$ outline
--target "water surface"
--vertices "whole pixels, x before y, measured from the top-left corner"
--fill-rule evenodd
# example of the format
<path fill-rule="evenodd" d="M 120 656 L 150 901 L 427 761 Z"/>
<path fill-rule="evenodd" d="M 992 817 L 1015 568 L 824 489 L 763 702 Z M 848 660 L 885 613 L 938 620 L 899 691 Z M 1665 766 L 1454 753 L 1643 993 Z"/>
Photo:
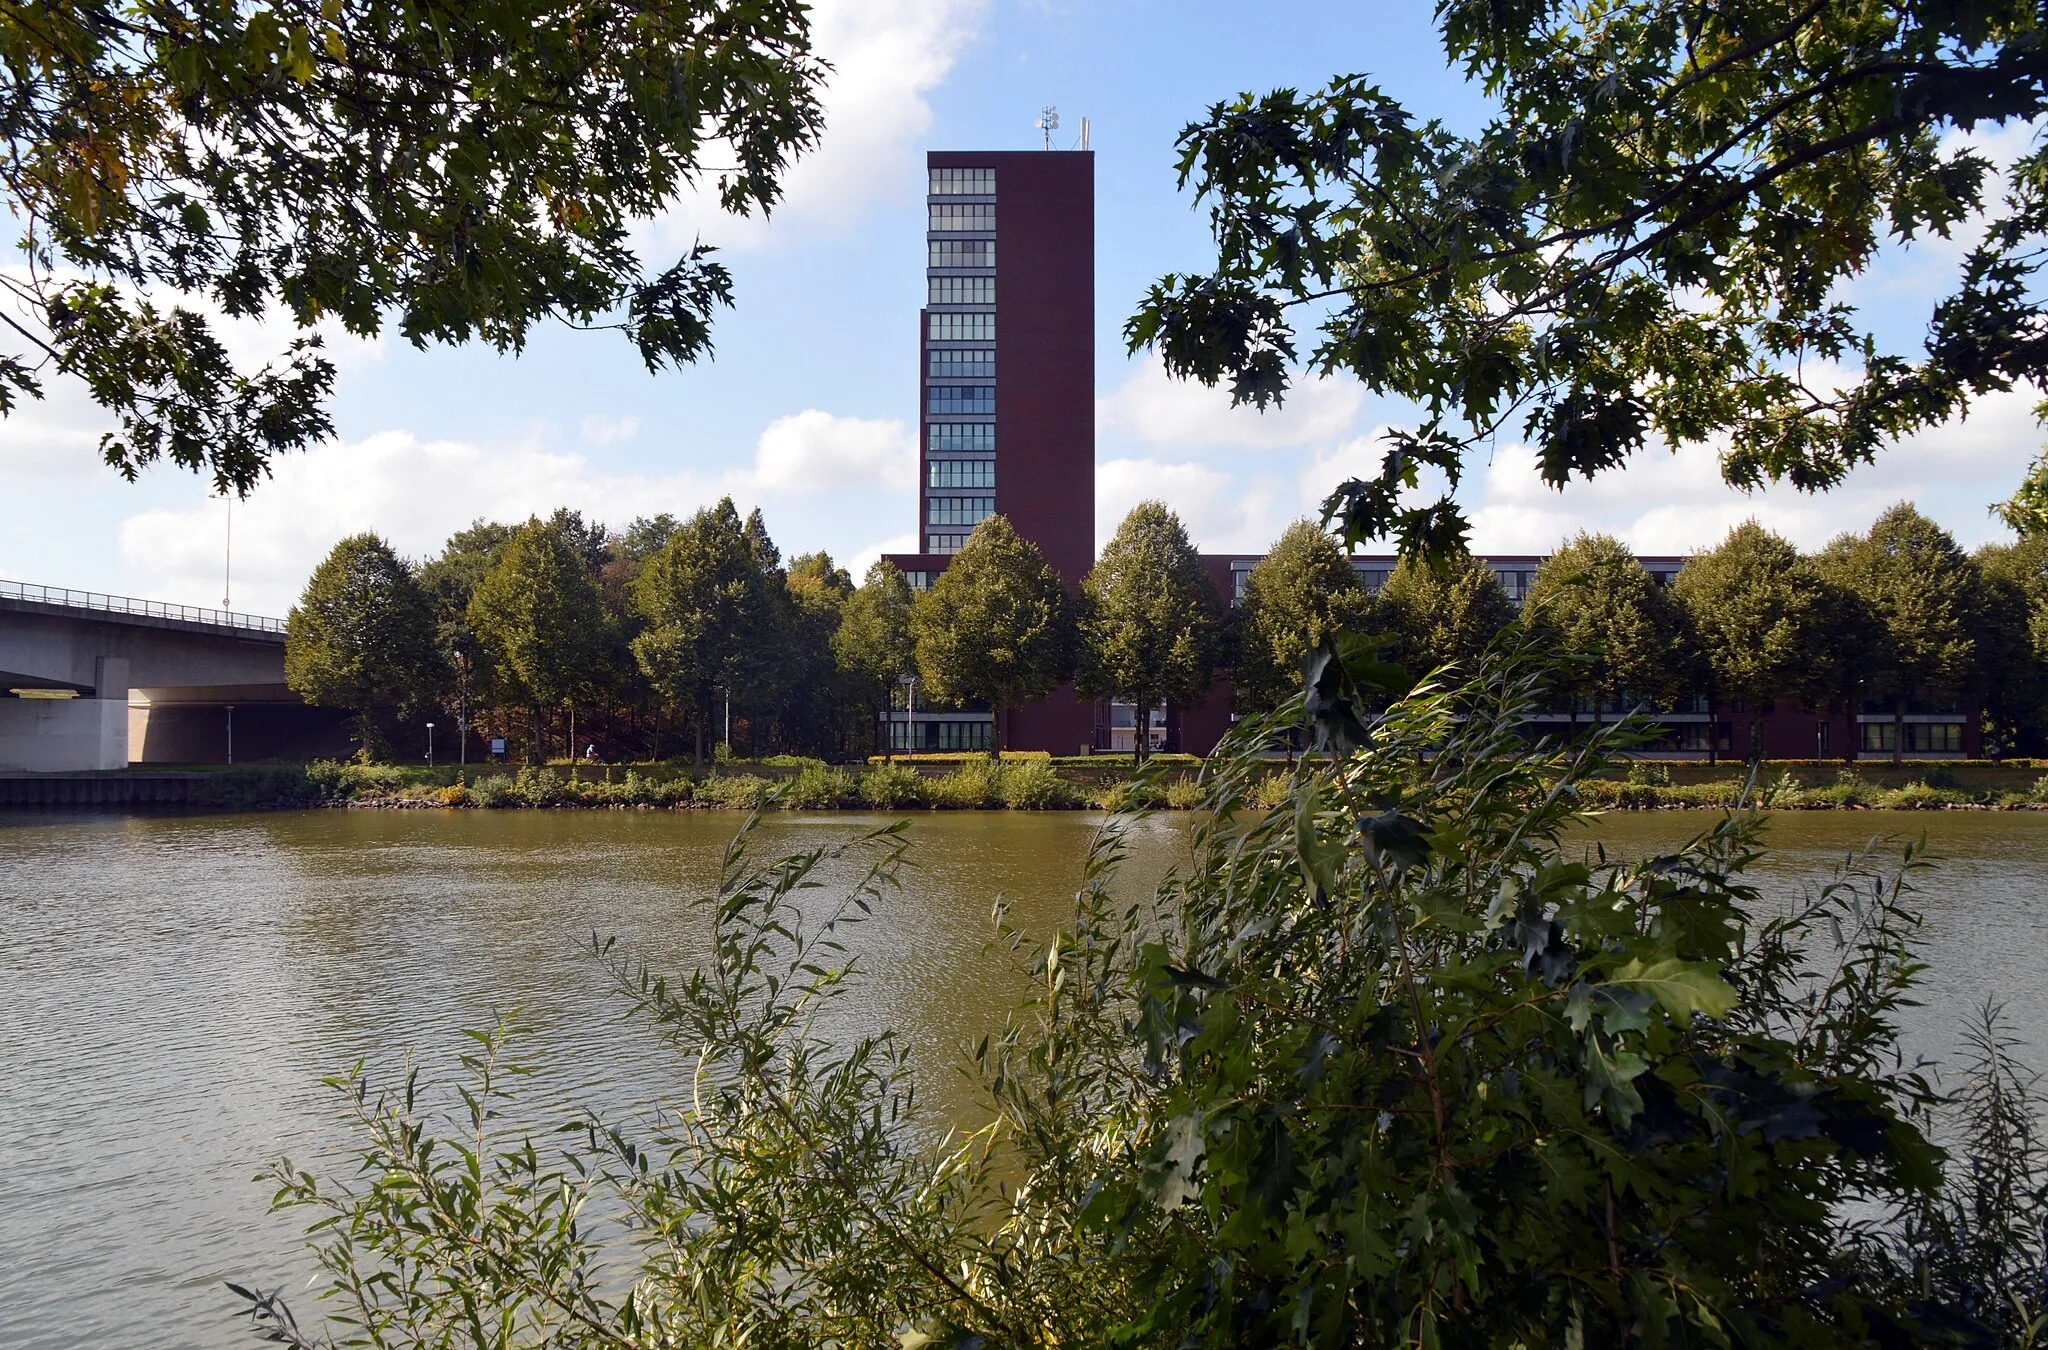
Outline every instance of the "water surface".
<path fill-rule="evenodd" d="M 679 1080 L 675 1062 L 638 1022 L 620 1022 L 602 970 L 577 951 L 596 930 L 668 969 L 685 970 L 706 949 L 707 919 L 690 900 L 712 885 L 736 816 L 720 813 L 330 811 L 222 817 L 0 816 L 0 1346 L 214 1347 L 249 1343 L 220 1281 L 288 1283 L 308 1276 L 294 1219 L 265 1217 L 266 1190 L 250 1178 L 281 1151 L 317 1171 L 344 1171 L 347 1139 L 318 1080 L 362 1056 L 387 1072 L 408 1045 L 439 1066 L 459 1052 L 457 1032 L 522 1007 L 522 1053 L 543 1069 L 525 1091 L 536 1107 L 580 1102 L 628 1110 L 668 1095 Z M 1065 920 L 1097 817 L 1077 814 L 957 813 L 916 816 L 904 890 L 852 939 L 871 977 L 848 1002 L 844 1019 L 862 1027 L 894 1026 L 914 1042 L 941 1098 L 955 1080 L 942 1070 L 1013 1005 L 1019 983 L 988 950 L 991 904 L 1002 895 L 1020 927 L 1045 934 Z M 1949 860 L 1926 880 L 1928 986 L 1908 1034 L 1916 1053 L 1950 1054 L 1959 1022 L 1988 993 L 2007 997 L 2021 1031 L 2048 1046 L 2041 976 L 2048 938 L 2048 814 L 1840 812 L 1777 816 L 1764 880 L 1779 899 L 1879 833 L 1928 834 Z M 1629 853 L 1664 850 L 1712 819 L 1698 813 L 1649 813 L 1604 819 L 1591 837 Z M 1125 878 L 1134 897 L 1185 854 L 1182 823 L 1162 817 L 1139 826 Z M 885 822 L 842 815 L 771 820 L 758 847 L 780 853 Z"/>

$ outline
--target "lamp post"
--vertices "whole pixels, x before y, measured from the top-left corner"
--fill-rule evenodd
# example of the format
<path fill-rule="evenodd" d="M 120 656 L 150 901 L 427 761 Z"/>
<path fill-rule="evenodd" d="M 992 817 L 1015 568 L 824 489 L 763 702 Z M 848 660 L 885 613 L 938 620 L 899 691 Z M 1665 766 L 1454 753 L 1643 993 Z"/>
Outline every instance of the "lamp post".
<path fill-rule="evenodd" d="M 431 720 L 424 724 L 428 733 L 427 766 L 432 767 L 434 760 L 434 741 L 433 734 L 435 725 Z"/>
<path fill-rule="evenodd" d="M 234 762 L 233 753 L 233 720 L 234 704 L 225 705 L 226 719 L 226 763 L 231 766 Z"/>

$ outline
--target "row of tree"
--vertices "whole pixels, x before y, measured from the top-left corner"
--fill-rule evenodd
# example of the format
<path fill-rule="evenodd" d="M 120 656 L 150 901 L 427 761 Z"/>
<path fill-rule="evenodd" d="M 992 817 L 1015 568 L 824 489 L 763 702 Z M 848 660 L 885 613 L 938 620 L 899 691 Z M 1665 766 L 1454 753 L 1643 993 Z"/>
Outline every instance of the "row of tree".
<path fill-rule="evenodd" d="M 520 740 L 544 758 L 554 740 L 574 752 L 578 728 L 609 757 L 659 756 L 687 741 L 699 763 L 712 740 L 755 754 L 862 755 L 874 748 L 880 716 L 914 676 L 931 706 L 987 706 L 996 717 L 1073 680 L 1083 697 L 1133 703 L 1141 753 L 1154 707 L 1195 703 L 1227 676 L 1240 711 L 1267 709 L 1299 688 L 1301 656 L 1341 629 L 1381 634 L 1387 659 L 1414 673 L 1472 659 L 1517 613 L 1493 570 L 1475 558 L 1442 568 L 1404 559 L 1376 592 L 1364 588 L 1338 540 L 1308 520 L 1291 526 L 1252 570 L 1233 609 L 1176 517 L 1159 503 L 1141 503 L 1125 520 L 1076 594 L 1001 516 L 983 522 L 929 590 L 918 594 L 892 565 L 877 561 L 858 585 L 823 552 L 783 562 L 757 511 L 743 520 L 728 499 L 683 521 L 663 514 L 614 533 L 566 510 L 518 527 L 478 522 L 417 568 L 372 534 L 344 539 L 316 571 L 288 622 L 287 679 L 313 703 L 354 709 L 365 744 L 377 747 L 380 720 L 448 707 L 467 725 Z M 1916 696 L 1951 697 L 1981 706 L 1998 745 L 2042 740 L 2048 716 L 2048 543 L 2032 538 L 1967 554 L 1937 525 L 1904 503 L 1811 556 L 1752 522 L 1692 559 L 1665 588 L 1613 537 L 1581 534 L 1538 567 L 1526 594 L 1533 622 L 1586 659 L 1575 670 L 1572 707 L 1671 706 L 1687 696 L 1903 711 Z"/>

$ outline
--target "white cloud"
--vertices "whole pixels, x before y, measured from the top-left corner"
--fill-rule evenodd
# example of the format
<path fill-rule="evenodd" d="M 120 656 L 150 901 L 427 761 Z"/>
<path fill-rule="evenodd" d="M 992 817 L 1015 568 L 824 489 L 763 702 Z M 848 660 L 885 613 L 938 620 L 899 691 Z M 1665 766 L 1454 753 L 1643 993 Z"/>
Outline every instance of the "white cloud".
<path fill-rule="evenodd" d="M 581 455 L 552 452 L 533 444 L 494 448 L 453 441 L 423 442 L 407 431 L 387 431 L 353 444 L 333 442 L 276 461 L 274 477 L 233 510 L 234 601 L 238 609 L 281 615 L 295 600 L 307 575 L 340 537 L 373 529 L 409 557 L 436 553 L 449 534 L 479 517 L 515 522 L 566 505 L 611 524 L 666 511 L 682 516 L 718 498 L 726 485 L 685 473 L 661 478 L 601 473 Z M 156 508 L 125 518 L 119 529 L 120 549 L 131 569 L 152 579 L 151 595 L 175 598 L 212 595 L 221 584 L 225 507 L 213 500 L 189 509 Z"/>
<path fill-rule="evenodd" d="M 636 437 L 641 425 L 641 419 L 634 416 L 609 417 L 601 414 L 587 414 L 582 419 L 580 429 L 581 440 L 586 444 L 597 445 L 607 445 L 629 441 Z"/>
<path fill-rule="evenodd" d="M 1365 390 L 1353 379 L 1297 378 L 1281 407 L 1262 413 L 1249 406 L 1232 407 L 1227 390 L 1170 378 L 1156 352 L 1146 354 L 1119 389 L 1097 401 L 1098 424 L 1104 431 L 1123 434 L 1145 443 L 1177 447 L 1231 446 L 1258 449 L 1280 449 L 1333 441 L 1349 435 L 1365 399 Z"/>
<path fill-rule="evenodd" d="M 1109 539 L 1132 507 L 1145 500 L 1159 500 L 1180 517 L 1197 547 L 1206 552 L 1255 552 L 1263 550 L 1285 525 L 1285 498 L 1266 477 L 1243 478 L 1205 465 L 1145 458 L 1120 458 L 1099 464 L 1096 481 L 1097 547 Z"/>
<path fill-rule="evenodd" d="M 744 480 L 761 492 L 807 494 L 861 485 L 907 495 L 914 490 L 917 472 L 917 451 L 915 437 L 900 420 L 840 417 L 814 408 L 772 421 L 756 441 L 755 464 Z"/>
<path fill-rule="evenodd" d="M 1968 546 L 2003 535 L 1987 508 L 2013 491 L 2037 450 L 2041 436 L 2030 415 L 2037 394 L 2023 389 L 1983 399 L 1971 416 L 1925 432 L 1880 451 L 1874 463 L 1854 470 L 1842 484 L 1825 494 L 1805 494 L 1781 483 L 1747 495 L 1723 483 L 1716 451 L 1706 446 L 1640 454 L 1623 469 L 1552 491 L 1538 476 L 1534 452 L 1521 444 L 1501 449 L 1464 495 L 1473 525 L 1473 545 L 1480 552 L 1546 552 L 1580 529 L 1610 532 L 1645 554 L 1682 554 L 1715 545 L 1732 526 L 1752 517 L 1806 549 L 1818 548 L 1843 531 L 1862 531 L 1878 513 L 1899 500 L 1911 500 Z"/>
<path fill-rule="evenodd" d="M 915 531 L 893 536 L 862 548 L 853 554 L 847 566 L 849 573 L 857 583 L 863 578 L 868 568 L 884 554 L 912 554 L 920 551 L 920 540 Z"/>
<path fill-rule="evenodd" d="M 674 253 L 699 237 L 728 250 L 762 246 L 773 228 L 791 223 L 841 228 L 858 221 L 880 200 L 922 198 L 922 174 L 917 149 L 935 117 L 925 96 L 945 80 L 966 44 L 975 36 L 986 9 L 985 0 L 814 0 L 811 17 L 815 51 L 832 65 L 822 95 L 826 126 L 817 148 L 799 160 L 785 178 L 785 199 L 777 206 L 772 227 L 757 216 L 740 219 L 724 214 L 711 186 L 695 194 L 654 225 L 655 250 Z M 706 163 L 718 163 L 718 149 L 707 149 Z"/>

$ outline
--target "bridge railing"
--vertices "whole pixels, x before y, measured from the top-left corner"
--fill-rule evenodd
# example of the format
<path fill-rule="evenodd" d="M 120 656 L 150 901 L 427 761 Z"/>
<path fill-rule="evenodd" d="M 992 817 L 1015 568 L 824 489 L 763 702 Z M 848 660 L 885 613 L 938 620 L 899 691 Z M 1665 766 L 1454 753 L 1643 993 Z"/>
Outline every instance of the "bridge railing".
<path fill-rule="evenodd" d="M 97 612 L 136 615 L 271 633 L 284 633 L 285 625 L 282 620 L 265 616 L 29 583 L 0 580 L 0 599 L 12 599 Z"/>

